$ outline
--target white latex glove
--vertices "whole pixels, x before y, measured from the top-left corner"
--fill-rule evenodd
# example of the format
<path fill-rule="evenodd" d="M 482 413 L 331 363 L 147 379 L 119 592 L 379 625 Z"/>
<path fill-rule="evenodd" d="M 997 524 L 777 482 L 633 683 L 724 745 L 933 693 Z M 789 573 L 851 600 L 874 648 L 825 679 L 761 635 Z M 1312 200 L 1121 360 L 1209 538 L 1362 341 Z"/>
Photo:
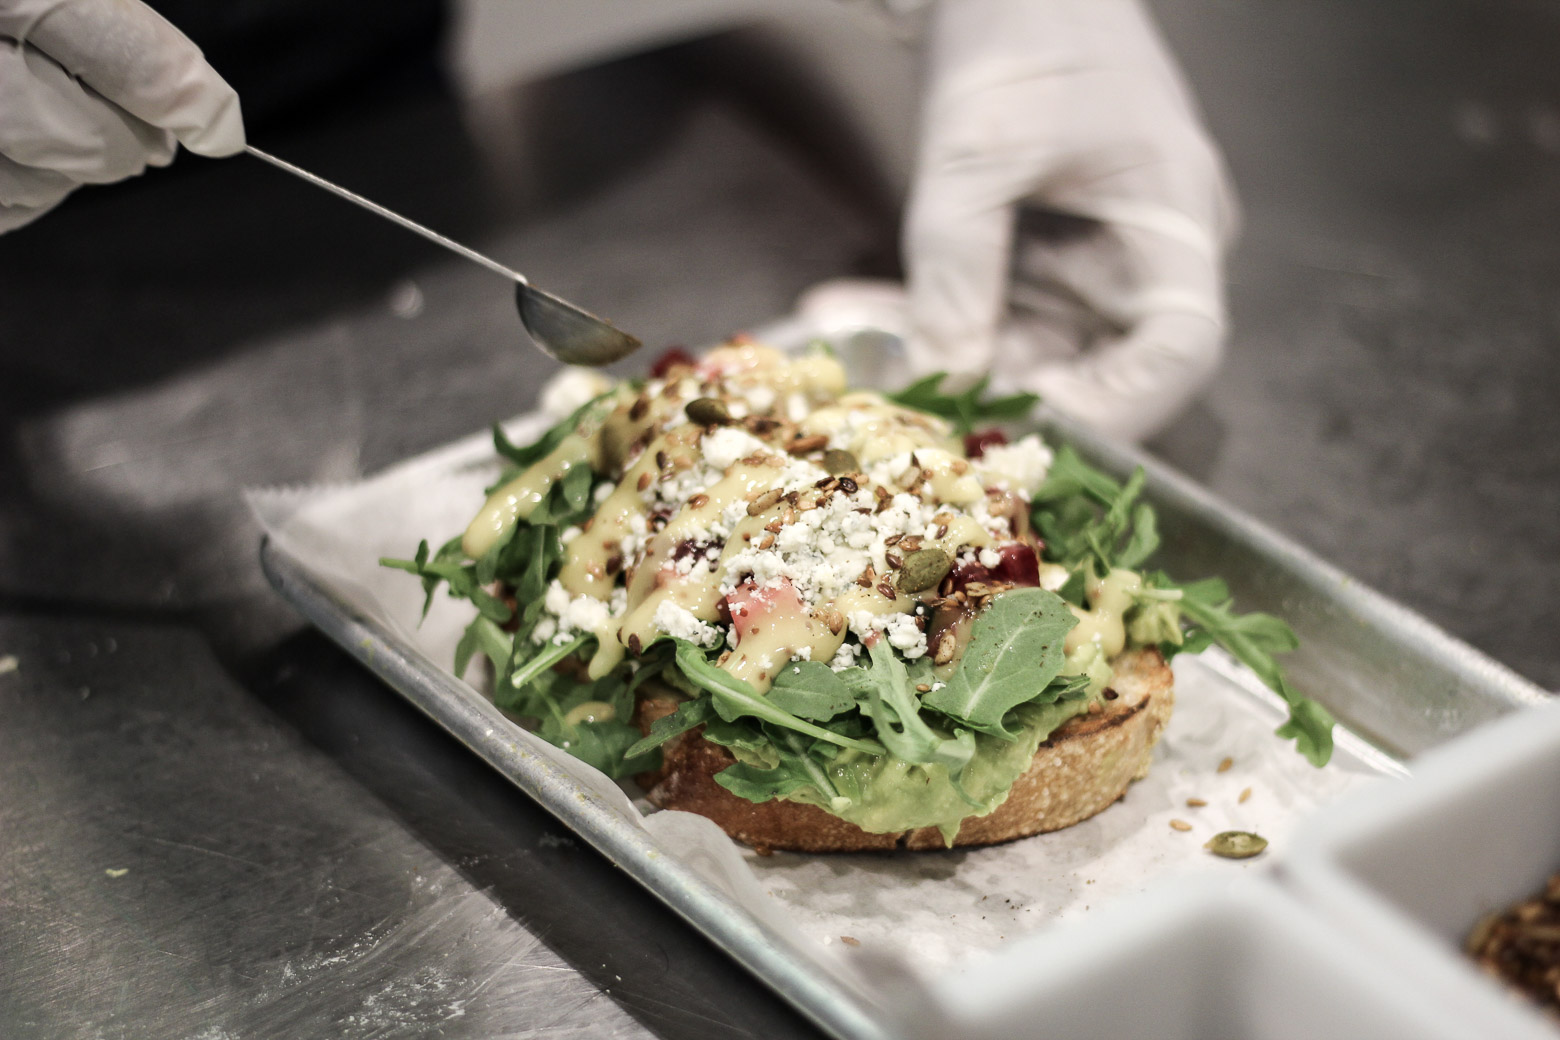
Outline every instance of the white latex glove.
<path fill-rule="evenodd" d="M 1035 390 L 1052 406 L 1123 438 L 1139 439 L 1153 433 L 1178 413 L 1207 381 L 1220 361 L 1224 323 L 1220 261 L 1234 227 L 1234 204 L 1219 155 L 1198 120 L 1191 98 L 1146 13 L 1135 0 L 937 0 L 928 41 L 929 78 L 918 164 L 905 225 L 911 360 L 919 371 L 994 372 L 996 384 Z M 1028 219 L 1037 209 L 1078 219 L 1050 217 L 1037 229 Z"/>
<path fill-rule="evenodd" d="M 238 96 L 207 63 L 194 43 L 139 0 L 0 0 L 0 232 L 34 220 L 81 184 L 113 182 L 171 162 L 177 144 L 209 157 L 227 156 L 241 150 L 245 141 Z"/>

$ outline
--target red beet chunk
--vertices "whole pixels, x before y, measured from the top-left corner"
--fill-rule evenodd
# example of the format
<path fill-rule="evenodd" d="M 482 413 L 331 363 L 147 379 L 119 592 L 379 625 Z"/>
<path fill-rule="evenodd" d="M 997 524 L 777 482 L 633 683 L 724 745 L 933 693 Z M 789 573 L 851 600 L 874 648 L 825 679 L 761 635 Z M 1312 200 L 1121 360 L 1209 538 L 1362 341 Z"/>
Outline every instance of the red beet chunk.
<path fill-rule="evenodd" d="M 1038 558 L 1034 549 L 1026 543 L 1011 543 L 998 549 L 1000 560 L 995 568 L 988 568 L 977 561 L 960 562 L 952 569 L 954 591 L 961 590 L 970 583 L 1006 583 L 1018 587 L 1039 587 Z"/>
<path fill-rule="evenodd" d="M 800 615 L 803 609 L 800 597 L 788 579 L 778 586 L 766 586 L 760 589 L 751 578 L 742 583 L 723 600 L 722 614 L 729 617 L 735 628 L 738 642 L 761 631 L 771 615 L 796 617 Z"/>
<path fill-rule="evenodd" d="M 986 430 L 968 433 L 964 437 L 964 445 L 966 456 L 971 459 L 978 459 L 982 457 L 987 447 L 1007 444 L 1008 440 L 1000 429 L 992 428 Z"/>
<path fill-rule="evenodd" d="M 649 371 L 652 378 L 663 378 L 673 367 L 680 366 L 693 367 L 696 363 L 695 358 L 682 348 L 674 345 L 662 352 L 652 364 Z"/>
<path fill-rule="evenodd" d="M 1005 581 L 1021 587 L 1036 587 L 1040 585 L 1039 579 L 1038 558 L 1033 548 L 1025 543 L 1014 543 L 1002 547 L 999 551 L 1001 560 L 994 573 L 998 580 Z"/>

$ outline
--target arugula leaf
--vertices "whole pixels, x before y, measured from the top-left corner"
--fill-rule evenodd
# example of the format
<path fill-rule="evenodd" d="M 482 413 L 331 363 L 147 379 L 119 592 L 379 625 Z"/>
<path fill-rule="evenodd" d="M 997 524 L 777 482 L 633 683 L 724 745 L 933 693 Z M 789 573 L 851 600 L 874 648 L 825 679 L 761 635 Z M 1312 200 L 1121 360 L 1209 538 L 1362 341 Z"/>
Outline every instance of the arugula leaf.
<path fill-rule="evenodd" d="M 1070 446 L 1063 446 L 1054 457 L 1045 482 L 1033 497 L 1032 520 L 1046 542 L 1051 557 L 1071 567 L 1087 562 L 1102 576 L 1114 567 L 1135 569 L 1153 554 L 1160 544 L 1156 516 L 1151 506 L 1138 502 L 1147 476 L 1140 466 L 1124 485 L 1084 462 Z"/>
<path fill-rule="evenodd" d="M 1065 659 L 1064 637 L 1079 621 L 1059 595 L 1037 588 L 1016 589 L 998 596 L 974 622 L 970 644 L 946 686 L 922 696 L 922 703 L 971 728 L 1010 740 L 1016 737 L 1003 726 L 1004 716 L 1017 705 L 1037 699 L 1059 673 Z"/>
<path fill-rule="evenodd" d="M 615 778 L 655 767 L 659 757 L 657 753 L 632 753 L 641 736 L 633 721 L 634 701 L 622 672 L 614 672 L 594 682 L 583 682 L 555 673 L 547 673 L 550 678 L 538 684 L 546 691 L 531 713 L 540 719 L 534 733 Z"/>
<path fill-rule="evenodd" d="M 653 723 L 649 734 L 644 736 L 627 750 L 628 756 L 637 756 L 660 746 L 669 740 L 708 722 L 714 715 L 713 701 L 707 697 L 700 698 L 682 702 L 675 711 L 659 718 Z"/>
<path fill-rule="evenodd" d="M 380 565 L 409 572 L 422 578 L 426 594 L 423 615 L 431 605 L 434 591 L 440 582 L 448 583 L 451 597 L 470 599 L 483 616 L 501 624 L 507 622 L 514 614 L 508 606 L 485 590 L 477 579 L 475 565 L 461 562 L 464 558 L 460 548 L 461 538 L 457 536 L 448 542 L 430 559 L 428 555 L 426 541 L 421 541 L 413 561 L 384 557 L 379 560 Z"/>
<path fill-rule="evenodd" d="M 676 638 L 676 664 L 684 676 L 712 695 L 717 714 L 728 722 L 747 715 L 835 744 L 870 754 L 881 754 L 884 748 L 875 742 L 846 737 L 807 721 L 771 703 L 749 684 L 711 663 L 703 649 L 686 640 Z"/>
<path fill-rule="evenodd" d="M 817 741 L 810 746 L 796 733 L 787 731 L 769 745 L 777 758 L 777 764 L 771 768 L 740 760 L 714 776 L 716 782 L 739 796 L 751 801 L 760 802 L 787 796 L 807 788 L 815 789 L 825 802 L 839 810 L 848 807 L 852 799 L 842 795 L 831 781 L 821 761 L 816 756 L 819 750 Z M 828 754 L 838 749 L 828 748 Z"/>
<path fill-rule="evenodd" d="M 737 762 L 713 776 L 716 782 L 737 796 L 751 802 L 760 803 L 790 795 L 801 789 L 814 786 L 814 779 L 806 772 L 795 768 L 795 764 L 789 761 L 768 770 L 747 763 Z"/>
<path fill-rule="evenodd" d="M 827 721 L 855 706 L 856 698 L 847 684 L 826 664 L 820 661 L 793 661 L 781 669 L 767 695 L 771 704 L 805 719 L 822 722 Z"/>
<path fill-rule="evenodd" d="M 522 618 L 527 625 L 534 622 L 541 611 L 551 576 L 563 561 L 564 552 L 557 527 L 553 525 L 524 525 L 506 546 L 496 570 L 512 586 L 517 605 L 522 604 Z"/>
<path fill-rule="evenodd" d="M 1077 700 L 1086 696 L 1091 685 L 1091 678 L 1086 674 L 1059 675 L 1048 684 L 1045 697 L 1036 699 L 1042 702 L 1058 703 Z"/>
<path fill-rule="evenodd" d="M 1067 579 L 1056 592 L 1065 601 L 1081 608 L 1087 607 L 1086 597 L 1087 579 L 1084 567 L 1078 567 L 1072 571 Z"/>
<path fill-rule="evenodd" d="M 516 693 L 524 690 L 535 679 L 561 661 L 576 654 L 587 642 L 597 638 L 592 634 L 584 634 L 564 644 L 546 643 L 534 653 L 527 654 L 527 647 L 521 645 L 522 641 L 517 638 L 514 657 L 511 662 L 511 669 L 498 685 Z"/>
<path fill-rule="evenodd" d="M 565 526 L 582 523 L 593 511 L 592 490 L 596 476 L 589 466 L 582 462 L 571 466 L 560 479 L 554 482 L 541 502 L 535 506 L 524 521 L 533 525 L 549 525 Z"/>
<path fill-rule="evenodd" d="M 492 428 L 495 451 L 501 456 L 520 469 L 528 468 L 549 454 L 587 418 L 604 418 L 608 410 L 600 407 L 610 399 L 615 399 L 618 391 L 614 387 L 583 404 L 567 417 L 547 430 L 532 444 L 521 447 L 510 442 L 499 424 L 495 423 Z"/>
<path fill-rule="evenodd" d="M 640 736 L 639 730 L 629 723 L 616 719 L 581 722 L 555 730 L 545 723 L 537 734 L 615 779 L 654 769 L 659 765 L 659 752 L 633 754 L 633 750 Z"/>
<path fill-rule="evenodd" d="M 479 650 L 487 656 L 491 662 L 496 677 L 503 675 L 514 650 L 515 636 L 479 613 L 467 627 L 457 645 L 454 656 L 454 675 L 463 678 L 472 657 Z"/>
<path fill-rule="evenodd" d="M 1150 576 L 1152 586 L 1181 589 L 1180 610 L 1191 626 L 1182 650 L 1203 649 L 1211 642 L 1217 643 L 1251 669 L 1262 682 L 1279 694 L 1290 708 L 1290 718 L 1275 732 L 1282 738 L 1295 740 L 1297 749 L 1315 766 L 1324 766 L 1332 754 L 1334 718 L 1321 705 L 1304 697 L 1287 681 L 1273 655 L 1295 650 L 1299 643 L 1291 628 L 1283 620 L 1266 613 L 1235 614 L 1227 585 L 1217 578 L 1177 585 L 1162 573 Z"/>
<path fill-rule="evenodd" d="M 1160 538 L 1157 527 L 1157 516 L 1153 508 L 1145 503 L 1139 503 L 1133 509 L 1128 540 L 1125 546 L 1117 553 L 1115 565 L 1130 570 L 1138 569 L 1160 546 Z"/>
<path fill-rule="evenodd" d="M 981 399 L 989 384 L 989 376 L 984 376 L 960 394 L 948 394 L 939 389 L 948 373 L 936 373 L 920 379 L 898 392 L 886 394 L 887 399 L 903 406 L 940 416 L 951 421 L 959 434 L 971 433 L 977 423 L 1018 420 L 1027 416 L 1039 400 L 1037 394 L 1020 393 L 998 398 Z"/>
<path fill-rule="evenodd" d="M 975 754 L 975 739 L 968 730 L 959 729 L 950 737 L 933 729 L 920 717 L 920 704 L 914 686 L 931 676 L 930 665 L 922 659 L 916 663 L 920 674 L 913 677 L 905 661 L 881 638 L 869 650 L 872 667 L 865 670 L 867 702 L 862 711 L 874 720 L 878 737 L 890 753 L 907 762 L 921 764 L 938 763 L 947 767 L 954 781 Z"/>

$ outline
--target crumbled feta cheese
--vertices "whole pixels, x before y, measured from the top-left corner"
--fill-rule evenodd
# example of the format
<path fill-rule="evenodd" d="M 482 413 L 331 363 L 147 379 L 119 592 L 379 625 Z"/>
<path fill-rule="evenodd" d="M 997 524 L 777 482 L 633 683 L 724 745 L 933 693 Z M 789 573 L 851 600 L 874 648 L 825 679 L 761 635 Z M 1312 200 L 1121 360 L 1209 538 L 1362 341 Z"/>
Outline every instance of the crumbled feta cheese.
<path fill-rule="evenodd" d="M 1030 434 L 1011 444 L 986 446 L 982 458 L 972 461 L 975 471 L 986 486 L 1014 492 L 1028 501 L 1043 484 L 1054 454 L 1036 435 Z"/>
<path fill-rule="evenodd" d="M 558 580 L 553 579 L 544 595 L 543 607 L 546 612 L 531 634 L 534 642 L 543 643 L 549 640 L 560 645 L 571 641 L 580 634 L 601 631 L 611 619 L 626 612 L 627 598 L 626 589 L 616 588 L 612 592 L 610 601 L 603 601 L 587 595 L 571 596 Z M 543 634 L 549 622 L 553 624 L 551 630 Z"/>
<path fill-rule="evenodd" d="M 927 641 L 924 633 L 916 623 L 914 618 L 907 614 L 892 614 L 887 617 L 884 627 L 884 633 L 890 645 L 899 650 L 906 659 L 915 659 L 925 655 L 927 651 Z"/>
<path fill-rule="evenodd" d="M 978 554 L 979 564 L 989 570 L 997 568 L 1001 562 L 1001 555 L 998 551 L 988 548 L 982 548 Z"/>
<path fill-rule="evenodd" d="M 687 640 L 709 650 L 722 644 L 725 634 L 717 627 L 699 619 L 689 610 L 667 598 L 658 605 L 652 617 L 652 626 L 676 638 Z"/>
<path fill-rule="evenodd" d="M 616 489 L 616 484 L 609 481 L 598 484 L 593 493 L 593 500 L 595 504 L 599 505 L 614 493 Z"/>
<path fill-rule="evenodd" d="M 722 426 L 702 436 L 700 446 L 705 462 L 710 466 L 723 472 L 728 469 L 740 459 L 756 454 L 769 455 L 774 451 L 764 442 L 738 427 Z"/>
<path fill-rule="evenodd" d="M 803 422 L 811 411 L 811 407 L 805 395 L 799 392 L 793 392 L 788 395 L 786 401 L 786 416 L 792 422 L 799 423 Z"/>
<path fill-rule="evenodd" d="M 560 622 L 578 630 L 593 631 L 603 626 L 610 618 L 609 606 L 604 602 L 591 596 L 578 596 L 571 599 L 568 608 L 560 617 Z"/>
<path fill-rule="evenodd" d="M 830 668 L 837 672 L 854 666 L 861 649 L 859 645 L 847 642 L 842 644 L 839 649 L 829 663 Z"/>
<path fill-rule="evenodd" d="M 906 659 L 915 659 L 925 655 L 928 647 L 925 635 L 912 615 L 900 613 L 876 615 L 864 610 L 851 612 L 848 621 L 851 631 L 865 644 L 880 636 L 887 639 L 889 645 L 899 650 Z"/>
<path fill-rule="evenodd" d="M 768 412 L 774 406 L 776 399 L 776 391 L 767 385 L 757 384 L 738 389 L 737 393 L 741 395 L 751 409 L 756 413 Z"/>
<path fill-rule="evenodd" d="M 826 471 L 816 464 L 801 458 L 796 458 L 789 461 L 779 480 L 779 484 L 786 493 L 811 487 L 829 475 Z"/>
<path fill-rule="evenodd" d="M 570 543 L 582 533 L 582 528 L 572 525 L 563 530 L 559 536 L 560 543 L 566 545 Z"/>

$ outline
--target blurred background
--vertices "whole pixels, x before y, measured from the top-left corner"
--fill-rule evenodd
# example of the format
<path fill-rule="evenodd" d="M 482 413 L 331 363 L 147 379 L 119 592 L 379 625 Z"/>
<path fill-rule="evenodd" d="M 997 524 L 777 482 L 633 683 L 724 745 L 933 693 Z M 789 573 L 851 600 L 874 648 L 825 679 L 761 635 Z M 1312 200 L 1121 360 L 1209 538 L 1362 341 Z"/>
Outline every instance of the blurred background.
<path fill-rule="evenodd" d="M 552 366 L 526 344 L 502 280 L 255 161 L 181 158 L 122 185 L 84 189 L 39 222 L 0 238 L 0 658 L 17 662 L 0 683 L 0 1032 L 15 1036 L 480 1035 L 812 1035 L 808 1026 L 313 632 L 265 585 L 241 488 L 350 480 L 529 408 Z M 1226 363 L 1209 392 L 1148 448 L 1223 496 L 1544 687 L 1560 686 L 1553 617 L 1560 577 L 1560 7 L 1537 0 L 1156 0 L 1151 4 L 1231 165 L 1245 224 L 1228 268 L 1232 331 Z M 264 0 L 205 5 L 167 0 L 153 4 L 195 39 L 243 97 L 249 140 L 488 253 L 660 346 L 703 344 L 783 315 L 810 284 L 842 275 L 896 276 L 898 220 L 916 134 L 916 19 L 835 0 L 540 0 L 360 5 Z"/>

